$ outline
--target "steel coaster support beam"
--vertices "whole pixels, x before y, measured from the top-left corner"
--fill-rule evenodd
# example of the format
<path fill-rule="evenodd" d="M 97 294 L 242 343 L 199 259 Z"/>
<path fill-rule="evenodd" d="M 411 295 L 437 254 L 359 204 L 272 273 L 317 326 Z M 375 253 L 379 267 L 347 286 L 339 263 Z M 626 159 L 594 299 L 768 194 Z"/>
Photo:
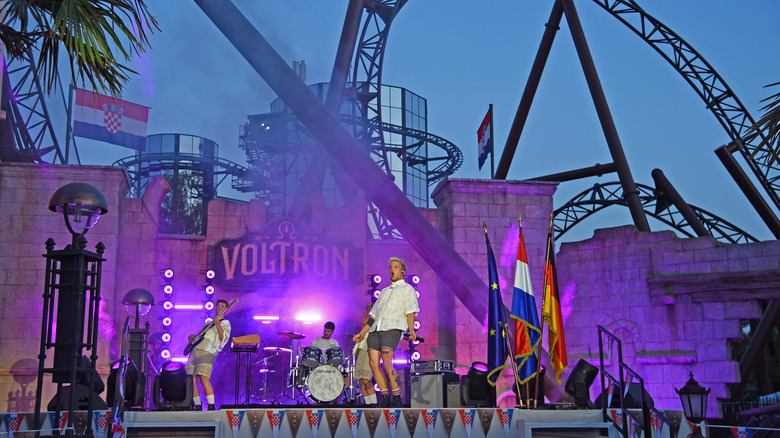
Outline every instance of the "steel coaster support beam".
<path fill-rule="evenodd" d="M 572 0 L 561 0 L 563 7 L 572 36 L 590 91 L 613 161 L 616 165 L 619 179 L 623 187 L 623 192 L 633 220 L 639 231 L 650 232 L 649 224 L 643 210 L 638 191 L 636 187 L 629 167 L 602 87 L 590 52 L 580 20 Z"/>
<path fill-rule="evenodd" d="M 656 184 L 657 191 L 660 191 L 659 195 L 668 198 L 681 214 L 685 220 L 699 237 L 707 236 L 711 235 L 707 228 L 703 225 L 690 207 L 660 169 L 656 168 L 651 171 L 651 175 Z M 662 211 L 661 205 L 657 202 L 657 212 Z"/>
<path fill-rule="evenodd" d="M 547 175 L 528 179 L 530 181 L 545 181 L 562 182 L 585 178 L 595 176 L 601 176 L 607 173 L 616 172 L 617 169 L 614 163 L 609 163 L 605 165 L 597 164 L 591 167 L 577 169 L 570 171 Z"/>
<path fill-rule="evenodd" d="M 282 99 L 365 194 L 368 201 L 376 204 L 410 244 L 478 321 L 483 321 L 487 314 L 487 305 L 484 292 L 488 288 L 484 282 L 440 234 L 434 227 L 377 165 L 360 145 L 295 74 L 268 42 L 229 0 L 196 0 L 196 3 L 249 63 Z"/>
<path fill-rule="evenodd" d="M 350 0 L 347 9 L 326 98 L 325 105 L 333 114 L 338 115 L 343 99 L 354 50 L 359 29 L 363 6 L 363 0 Z M 319 145 L 315 149 L 312 160 L 297 192 L 289 208 L 288 215 L 302 221 L 311 204 L 311 195 L 316 190 L 321 190 L 328 162 L 327 152 Z M 345 203 L 354 196 L 354 192 L 349 185 L 344 183 L 338 185 Z M 333 172 L 334 176 L 339 172 Z"/>
<path fill-rule="evenodd" d="M 772 232 L 775 238 L 780 239 L 780 221 L 745 173 L 733 157 L 732 153 L 738 149 L 737 143 L 732 142 L 727 145 L 722 146 L 714 150 L 717 156 L 764 222 Z"/>
<path fill-rule="evenodd" d="M 563 7 L 560 0 L 556 0 L 547 23 L 541 42 L 518 107 L 500 160 L 493 179 L 505 180 L 506 178 L 525 124 L 547 60 L 563 14 Z"/>

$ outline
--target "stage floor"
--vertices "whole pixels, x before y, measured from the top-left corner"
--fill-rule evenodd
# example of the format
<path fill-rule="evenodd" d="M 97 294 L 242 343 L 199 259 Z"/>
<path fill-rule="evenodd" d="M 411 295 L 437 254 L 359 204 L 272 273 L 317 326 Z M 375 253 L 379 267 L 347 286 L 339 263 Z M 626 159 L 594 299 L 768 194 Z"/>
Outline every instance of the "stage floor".
<path fill-rule="evenodd" d="M 282 408 L 278 405 L 255 406 L 199 412 L 185 411 L 127 411 L 121 429 L 122 435 L 112 433 L 111 411 L 95 411 L 92 419 L 87 419 L 87 411 L 74 411 L 73 423 L 76 434 L 83 433 L 87 420 L 91 422 L 96 437 L 139 437 L 238 438 L 359 438 L 389 437 L 394 438 L 431 438 L 582 437 L 619 436 L 612 423 L 603 421 L 601 410 L 549 410 L 462 408 L 425 409 L 333 408 L 313 406 Z M 3 432 L 18 438 L 33 437 L 33 413 L 3 413 Z M 43 420 L 42 433 L 51 434 L 53 413 L 42 413 Z M 687 436 L 691 429 L 683 426 L 679 436 Z M 670 437 L 667 426 L 659 436 Z"/>

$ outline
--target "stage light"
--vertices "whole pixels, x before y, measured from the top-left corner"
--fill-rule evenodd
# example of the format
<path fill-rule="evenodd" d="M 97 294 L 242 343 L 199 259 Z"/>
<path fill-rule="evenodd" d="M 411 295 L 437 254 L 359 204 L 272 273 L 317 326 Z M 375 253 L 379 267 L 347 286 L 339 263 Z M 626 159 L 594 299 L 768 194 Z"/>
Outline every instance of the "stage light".
<path fill-rule="evenodd" d="M 418 300 L 420 298 L 420 294 L 419 291 L 415 290 L 415 292 L 417 296 Z"/>
<path fill-rule="evenodd" d="M 380 290 L 375 290 L 373 294 L 374 299 L 378 299 L 381 292 Z"/>
<path fill-rule="evenodd" d="M 411 360 L 414 361 L 420 360 L 421 356 L 421 353 L 418 351 L 414 351 L 411 356 Z"/>
<path fill-rule="evenodd" d="M 393 364 L 402 365 L 404 365 L 408 363 L 407 359 L 403 358 L 399 358 L 397 359 L 393 359 Z"/>
<path fill-rule="evenodd" d="M 160 375 L 155 378 L 154 387 L 154 402 L 155 406 L 161 409 L 174 410 L 185 410 L 191 408 L 193 393 L 193 379 L 186 375 L 185 364 L 169 361 L 162 365 Z"/>
<path fill-rule="evenodd" d="M 414 324 L 413 325 L 414 329 L 417 330 L 421 327 L 421 322 L 420 324 L 419 320 L 415 320 Z"/>
<path fill-rule="evenodd" d="M 419 275 L 413 275 L 412 274 L 411 279 L 412 284 L 416 285 L 419 284 L 420 280 L 420 279 Z"/>
<path fill-rule="evenodd" d="M 565 385 L 565 391 L 575 397 L 575 406 L 580 407 L 588 407 L 590 401 L 589 390 L 599 371 L 597 367 L 589 363 L 581 358 L 577 363 L 574 369 L 568 378 Z"/>
<path fill-rule="evenodd" d="M 207 285 L 205 289 L 206 294 L 211 295 L 213 295 L 215 291 L 215 290 L 214 286 L 210 285 Z"/>
<path fill-rule="evenodd" d="M 461 402 L 462 406 L 477 407 L 493 407 L 496 403 L 496 392 L 495 387 L 491 387 L 487 379 L 488 371 L 488 367 L 486 363 L 482 362 L 473 362 L 467 374 L 461 378 Z"/>
<path fill-rule="evenodd" d="M 209 301 L 210 302 L 206 302 L 204 308 L 205 306 L 205 309 L 210 311 L 211 310 L 214 308 L 214 303 Z"/>
<path fill-rule="evenodd" d="M 206 317 L 204 321 L 204 324 L 207 324 L 213 321 L 213 318 L 209 317 Z"/>
<path fill-rule="evenodd" d="M 170 301 L 164 301 L 163 306 L 164 309 L 167 310 L 171 310 L 174 306 L 172 302 Z"/>
<path fill-rule="evenodd" d="M 274 321 L 279 320 L 279 316 L 266 316 L 256 315 L 252 317 L 254 320 L 269 321 Z"/>
<path fill-rule="evenodd" d="M 166 327 L 171 325 L 172 323 L 172 321 L 170 317 L 165 317 L 163 320 L 163 325 L 166 326 Z"/>
<path fill-rule="evenodd" d="M 172 285 L 168 284 L 169 285 L 165 285 L 163 288 L 164 293 L 169 295 L 173 293 L 173 289 L 174 290 Z"/>
<path fill-rule="evenodd" d="M 171 355 L 170 350 L 166 349 L 161 352 L 161 357 L 165 359 L 166 359 L 170 358 Z"/>
<path fill-rule="evenodd" d="M 380 284 L 382 280 L 382 276 L 378 274 L 374 274 L 371 280 L 374 285 L 376 285 Z"/>
<path fill-rule="evenodd" d="M 168 268 L 161 271 L 161 273 L 164 279 L 169 280 L 169 281 L 173 279 L 174 275 L 174 273 L 173 269 Z"/>
<path fill-rule="evenodd" d="M 214 270 L 213 269 L 209 269 L 205 271 L 205 276 L 208 280 L 212 280 L 214 279 L 216 274 Z"/>
<path fill-rule="evenodd" d="M 412 340 L 413 345 L 415 345 L 415 346 L 420 344 L 420 341 L 418 340 L 414 340 L 413 342 Z"/>
<path fill-rule="evenodd" d="M 684 412 L 686 418 L 695 425 L 701 423 L 706 417 L 708 398 L 711 388 L 704 388 L 694 379 L 691 371 L 689 380 L 683 388 L 675 390 L 679 396 Z M 697 428 L 693 437 L 702 436 L 699 428 Z"/>
<path fill-rule="evenodd" d="M 199 304 L 176 304 L 178 305 L 174 305 L 174 309 L 179 310 L 201 310 L 203 309 L 203 305 Z"/>
<path fill-rule="evenodd" d="M 164 333 L 162 336 L 162 338 L 163 342 L 167 343 L 170 342 L 171 338 L 171 337 L 170 333 Z"/>

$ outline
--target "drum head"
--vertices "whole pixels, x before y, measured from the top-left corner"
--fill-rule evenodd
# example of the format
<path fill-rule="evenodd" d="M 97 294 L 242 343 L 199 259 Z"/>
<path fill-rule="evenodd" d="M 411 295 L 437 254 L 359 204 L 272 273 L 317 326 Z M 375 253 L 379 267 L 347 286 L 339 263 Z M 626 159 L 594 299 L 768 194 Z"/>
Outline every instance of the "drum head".
<path fill-rule="evenodd" d="M 342 393 L 344 386 L 344 379 L 341 372 L 335 367 L 330 365 L 322 365 L 312 370 L 306 380 L 307 389 L 314 400 L 320 402 L 329 402 L 335 400 Z"/>
<path fill-rule="evenodd" d="M 322 352 L 319 348 L 313 347 L 304 347 L 300 363 L 304 365 L 312 368 L 318 366 L 320 363 Z"/>

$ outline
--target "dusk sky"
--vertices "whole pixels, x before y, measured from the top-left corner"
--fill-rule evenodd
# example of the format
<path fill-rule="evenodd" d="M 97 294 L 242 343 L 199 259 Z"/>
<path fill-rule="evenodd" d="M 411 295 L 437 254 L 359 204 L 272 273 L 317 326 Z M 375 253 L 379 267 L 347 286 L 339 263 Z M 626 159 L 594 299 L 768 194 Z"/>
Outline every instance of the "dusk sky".
<path fill-rule="evenodd" d="M 490 164 L 477 171 L 476 131 L 490 104 L 494 104 L 497 165 L 552 7 L 553 1 L 517 1 L 409 0 L 393 22 L 384 61 L 383 83 L 404 87 L 428 100 L 428 131 L 451 141 L 464 152 L 464 163 L 453 178 L 490 178 Z M 735 224 L 762 240 L 774 239 L 712 151 L 731 140 L 685 80 L 652 48 L 594 2 L 576 1 L 580 19 L 635 181 L 652 187 L 651 169 L 660 168 L 687 201 Z M 128 83 L 122 98 L 151 107 L 147 134 L 182 133 L 207 137 L 219 143 L 222 157 L 245 165 L 246 157 L 238 147 L 239 128 L 250 114 L 267 112 L 275 95 L 193 1 L 150 2 L 149 7 L 162 29 L 151 37 L 151 50 L 136 59 L 133 66 L 140 74 Z M 780 3 L 774 0 L 644 1 L 640 5 L 694 47 L 718 72 L 754 118 L 760 118 L 761 100 L 778 91 L 763 86 L 780 81 L 780 25 Z M 507 179 L 517 180 L 612 162 L 564 16 Z M 307 83 L 328 82 L 348 0 L 303 1 L 234 0 L 236 5 L 287 62 L 306 60 Z M 587 220 L 563 237 L 563 241 L 588 239 L 594 230 L 632 222 L 626 208 L 614 207 Z M 78 149 L 84 164 L 109 164 L 133 151 L 77 138 Z M 594 184 L 618 181 L 616 173 L 605 176 L 561 184 L 553 200 L 556 208 Z M 666 229 L 651 219 L 652 230 Z M 62 97 L 52 96 L 52 107 Z M 221 191 L 222 196 L 236 196 L 228 191 Z"/>

